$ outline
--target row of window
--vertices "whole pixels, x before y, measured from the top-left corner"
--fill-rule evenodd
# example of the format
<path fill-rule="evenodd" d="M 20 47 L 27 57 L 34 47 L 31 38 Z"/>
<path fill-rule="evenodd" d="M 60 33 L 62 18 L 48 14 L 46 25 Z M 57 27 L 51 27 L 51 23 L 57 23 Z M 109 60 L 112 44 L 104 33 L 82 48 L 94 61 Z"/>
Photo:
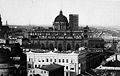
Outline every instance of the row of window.
<path fill-rule="evenodd" d="M 64 35 L 70 36 L 71 34 L 71 32 L 67 33 L 61 33 L 63 32 L 57 33 L 48 33 L 42 32 L 44 33 L 31 33 L 28 35 L 40 35 L 38 36 L 42 35 L 40 36 L 44 35 L 42 36 L 49 35 L 56 36 L 54 35 L 58 36 L 56 35 L 62 36 L 66 36 Z M 81 31 L 80 33 L 73 33 L 74 37 L 75 36 L 81 35 Z"/>
<path fill-rule="evenodd" d="M 41 75 L 42 74 L 48 73 L 45 71 L 41 71 Z"/>
<path fill-rule="evenodd" d="M 82 36 L 64 36 L 66 37 L 62 36 L 55 36 L 57 37 L 51 36 L 41 36 L 33 37 L 31 36 L 32 39 L 74 39 L 72 38 L 77 39 L 82 39 Z M 90 36 L 91 38 L 93 37 L 91 36 Z"/>
<path fill-rule="evenodd" d="M 31 41 L 32 44 L 38 44 L 42 46 L 45 46 L 45 44 L 43 43 L 40 44 L 40 41 L 39 43 L 37 39 L 36 41 Z M 50 43 L 49 46 L 53 46 L 54 44 L 55 43 Z M 79 46 L 79 44 L 76 44 L 76 46 Z M 66 45 L 71 45 L 69 43 Z M 63 43 L 59 44 L 59 45 L 63 45 L 61 44 Z M 81 47 L 81 44 L 80 45 Z"/>
<path fill-rule="evenodd" d="M 38 59 L 38 62 L 55 62 L 64 63 L 74 63 L 75 60 L 71 59 L 70 62 L 69 61 L 68 59 L 57 59 L 59 60 L 55 59 L 50 59 L 46 58 L 48 59 Z M 29 61 L 31 61 L 30 58 Z"/>
<path fill-rule="evenodd" d="M 53 62 L 57 62 L 57 60 L 55 58 L 54 61 L 53 60 L 53 59 L 48 60 L 50 59 L 46 59 L 46 62 Z M 63 64 L 65 61 L 65 59 L 59 59 L 58 62 L 62 62 Z M 68 63 L 68 59 L 66 59 L 66 63 Z"/>
<path fill-rule="evenodd" d="M 33 37 L 37 39 L 41 38 L 42 40 L 42 38 L 55 39 L 66 39 L 75 38 L 76 39 L 77 38 L 82 39 L 82 36 L 81 35 L 73 36 L 69 35 L 71 36 L 55 36 L 57 37 L 53 36 L 49 35 L 51 36 L 41 36 Z M 31 37 L 33 38 L 32 35 Z"/>
<path fill-rule="evenodd" d="M 46 71 L 42 71 L 41 69 L 41 74 L 48 73 Z M 29 72 L 31 73 L 35 73 L 35 71 L 30 70 Z M 37 68 L 37 65 L 35 65 L 35 68 Z"/>
<path fill-rule="evenodd" d="M 45 47 L 46 45 L 42 43 L 40 45 L 40 42 L 36 41 L 32 41 L 30 42 L 34 45 L 39 45 L 41 47 Z M 55 48 L 54 43 L 51 43 L 47 46 L 51 48 L 52 46 L 54 49 L 54 46 Z M 81 46 L 83 45 L 81 44 L 77 44 L 75 45 L 77 49 Z M 68 43 L 66 46 L 68 47 L 68 46 L 72 47 L 72 45 Z M 61 47 L 64 45 L 60 44 L 59 43 L 58 47 L 62 46 Z"/>

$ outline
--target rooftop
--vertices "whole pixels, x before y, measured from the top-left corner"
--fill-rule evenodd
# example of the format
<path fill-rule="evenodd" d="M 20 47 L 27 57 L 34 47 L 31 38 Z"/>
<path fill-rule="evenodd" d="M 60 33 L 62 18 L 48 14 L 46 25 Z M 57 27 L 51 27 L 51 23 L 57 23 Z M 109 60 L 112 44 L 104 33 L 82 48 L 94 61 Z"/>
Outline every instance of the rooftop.
<path fill-rule="evenodd" d="M 42 66 L 41 69 L 48 71 L 53 71 L 60 68 L 64 67 L 64 66 L 53 63 L 54 64 L 46 65 Z"/>
<path fill-rule="evenodd" d="M 114 61 L 110 61 L 103 66 L 115 67 L 120 67 L 120 61 L 116 60 Z"/>
<path fill-rule="evenodd" d="M 86 50 L 78 51 L 79 50 L 75 51 L 70 50 L 66 51 L 59 51 L 53 50 L 49 50 L 35 49 L 24 49 L 25 52 L 29 54 L 32 53 L 40 54 L 45 55 L 51 55 L 49 54 L 54 55 L 67 55 L 76 56 L 85 54 L 89 54 L 88 53 Z"/>

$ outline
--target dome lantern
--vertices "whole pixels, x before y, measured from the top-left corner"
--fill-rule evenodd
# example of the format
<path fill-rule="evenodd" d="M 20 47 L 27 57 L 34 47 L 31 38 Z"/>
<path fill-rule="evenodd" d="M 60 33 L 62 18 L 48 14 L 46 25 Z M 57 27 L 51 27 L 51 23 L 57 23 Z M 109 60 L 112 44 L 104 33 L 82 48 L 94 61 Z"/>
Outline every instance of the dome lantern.
<path fill-rule="evenodd" d="M 63 13 L 61 9 L 60 11 L 60 15 L 63 15 Z"/>

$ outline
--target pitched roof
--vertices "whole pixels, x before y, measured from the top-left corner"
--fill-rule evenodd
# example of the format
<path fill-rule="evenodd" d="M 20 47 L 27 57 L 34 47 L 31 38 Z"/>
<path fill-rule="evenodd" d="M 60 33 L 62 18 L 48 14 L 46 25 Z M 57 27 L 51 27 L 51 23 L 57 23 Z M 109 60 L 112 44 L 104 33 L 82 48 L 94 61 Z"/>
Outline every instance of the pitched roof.
<path fill-rule="evenodd" d="M 115 67 L 120 67 L 120 61 L 116 60 L 114 61 L 110 61 L 103 66 Z"/>
<path fill-rule="evenodd" d="M 53 64 L 41 66 L 43 67 L 41 69 L 49 71 L 53 71 L 60 68 L 64 67 L 64 66 L 53 63 Z"/>
<path fill-rule="evenodd" d="M 92 69 L 89 69 L 85 71 L 87 72 L 87 73 L 94 76 L 98 76 L 97 75 Z"/>

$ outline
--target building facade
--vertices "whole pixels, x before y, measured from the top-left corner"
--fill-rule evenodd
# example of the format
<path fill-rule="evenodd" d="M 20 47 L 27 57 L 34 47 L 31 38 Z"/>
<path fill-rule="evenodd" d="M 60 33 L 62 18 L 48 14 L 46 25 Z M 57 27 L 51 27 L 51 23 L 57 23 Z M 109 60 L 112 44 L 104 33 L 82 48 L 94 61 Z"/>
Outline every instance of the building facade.
<path fill-rule="evenodd" d="M 62 11 L 60 11 L 60 14 L 55 18 L 52 29 L 48 29 L 36 30 L 28 32 L 28 38 L 29 38 L 31 42 L 32 43 L 27 45 L 25 44 L 26 45 L 22 44 L 25 46 L 28 46 L 41 49 L 46 49 L 53 50 L 55 48 L 59 50 L 60 51 L 74 50 L 78 50 L 79 47 L 86 46 L 88 45 L 88 39 L 91 38 L 92 38 L 92 33 L 88 26 L 87 26 L 83 28 L 79 28 L 78 25 L 78 15 L 70 15 L 70 23 L 68 23 L 68 21 L 66 17 L 64 16 Z M 70 26 L 75 27 L 74 30 L 70 28 Z"/>
<path fill-rule="evenodd" d="M 29 67 L 28 65 L 28 69 L 31 68 L 40 68 L 45 65 L 48 65 L 54 63 L 61 65 L 65 66 L 64 67 L 64 76 L 74 76 L 78 75 L 82 72 L 85 71 L 86 64 L 85 62 L 85 58 L 84 60 L 85 56 L 85 53 L 80 54 L 76 53 L 71 52 L 73 53 L 57 53 L 50 51 L 51 52 L 42 53 L 38 52 L 40 53 L 32 52 L 31 51 L 26 53 L 27 55 L 27 60 Z"/>

